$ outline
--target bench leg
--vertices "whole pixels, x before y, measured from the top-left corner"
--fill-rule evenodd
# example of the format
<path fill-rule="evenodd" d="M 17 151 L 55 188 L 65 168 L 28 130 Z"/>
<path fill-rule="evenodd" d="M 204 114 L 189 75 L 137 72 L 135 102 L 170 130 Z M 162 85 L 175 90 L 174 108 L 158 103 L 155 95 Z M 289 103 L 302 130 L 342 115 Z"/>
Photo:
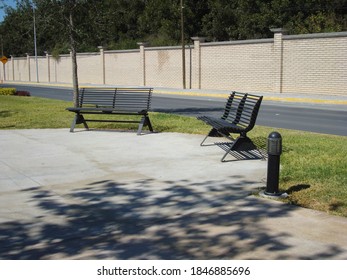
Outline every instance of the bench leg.
<path fill-rule="evenodd" d="M 151 122 L 148 115 L 147 117 L 146 115 L 145 124 L 146 125 L 147 125 L 150 131 L 153 132 L 153 128 Z"/>
<path fill-rule="evenodd" d="M 200 144 L 200 146 L 211 146 L 216 144 L 204 144 L 204 143 L 207 139 L 209 137 L 225 137 L 225 136 L 221 134 L 214 128 L 213 127 L 210 131 Z"/>
<path fill-rule="evenodd" d="M 149 116 L 148 117 L 147 115 L 142 117 L 138 128 L 137 135 L 140 135 L 142 132 L 143 126 L 148 126 L 149 130 L 152 132 L 153 132 L 153 128 L 150 121 Z"/>
<path fill-rule="evenodd" d="M 76 124 L 80 124 L 84 123 L 83 124 L 85 128 L 85 129 L 89 130 L 89 128 L 83 116 L 84 115 L 78 114 L 76 114 L 73 120 L 70 128 L 70 132 L 73 132 L 76 125 Z"/>
<path fill-rule="evenodd" d="M 252 140 L 246 136 L 239 136 L 232 144 L 229 149 L 228 148 L 226 152 L 224 155 L 221 160 L 221 162 L 225 162 L 225 159 L 228 154 L 232 151 L 234 150 L 237 151 L 244 151 L 257 150 L 261 156 L 262 159 L 264 159 L 264 157 Z"/>

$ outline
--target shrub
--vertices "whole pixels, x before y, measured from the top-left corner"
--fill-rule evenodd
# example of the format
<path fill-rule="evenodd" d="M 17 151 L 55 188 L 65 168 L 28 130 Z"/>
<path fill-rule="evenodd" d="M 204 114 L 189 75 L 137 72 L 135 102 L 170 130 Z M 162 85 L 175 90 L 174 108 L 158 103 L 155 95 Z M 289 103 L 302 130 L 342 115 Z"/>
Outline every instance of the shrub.
<path fill-rule="evenodd" d="M 15 94 L 15 95 L 20 96 L 30 96 L 30 93 L 27 91 L 17 91 Z"/>
<path fill-rule="evenodd" d="M 0 88 L 0 95 L 15 95 L 16 93 L 16 89 L 14 88 Z"/>

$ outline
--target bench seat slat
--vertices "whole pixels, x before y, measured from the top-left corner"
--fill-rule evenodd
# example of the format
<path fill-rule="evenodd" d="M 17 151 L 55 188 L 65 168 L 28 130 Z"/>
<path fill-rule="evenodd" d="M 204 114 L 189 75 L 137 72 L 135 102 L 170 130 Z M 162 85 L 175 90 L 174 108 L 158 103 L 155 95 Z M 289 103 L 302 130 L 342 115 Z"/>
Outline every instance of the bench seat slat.
<path fill-rule="evenodd" d="M 144 115 L 142 114 L 146 114 L 149 112 L 146 110 L 141 110 L 137 111 L 131 108 L 128 109 L 128 110 L 125 108 L 120 109 L 109 107 L 97 107 L 99 108 L 91 107 L 81 107 L 83 108 L 77 107 L 70 107 L 72 108 L 67 108 L 67 110 L 78 113 L 89 113 L 87 112 L 95 113 L 99 112 L 101 113 L 105 112 L 118 114 L 125 113 L 130 113 L 139 114 Z"/>
<path fill-rule="evenodd" d="M 237 124 L 231 123 L 225 120 L 218 118 L 203 116 L 202 117 L 198 117 L 199 120 L 201 120 L 217 129 L 225 131 L 228 131 L 237 133 L 243 131 L 245 128 L 245 126 L 240 125 L 242 124 Z"/>

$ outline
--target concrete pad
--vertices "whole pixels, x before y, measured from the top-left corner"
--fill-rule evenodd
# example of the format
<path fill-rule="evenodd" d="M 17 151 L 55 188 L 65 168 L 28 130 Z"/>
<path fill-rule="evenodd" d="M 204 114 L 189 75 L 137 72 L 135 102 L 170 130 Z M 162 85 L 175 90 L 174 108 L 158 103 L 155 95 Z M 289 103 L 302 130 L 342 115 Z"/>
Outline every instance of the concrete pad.
<path fill-rule="evenodd" d="M 202 136 L 171 133 L 156 133 L 138 136 L 133 132 L 105 131 L 81 131 L 70 134 L 67 129 L 46 129 L 42 130 L 1 130 L 0 136 L 0 259 L 347 259 L 347 219 L 328 215 L 324 213 L 287 205 L 280 202 L 250 195 L 266 185 L 266 160 L 243 160 L 220 163 L 224 151 L 216 146 L 200 147 Z"/>

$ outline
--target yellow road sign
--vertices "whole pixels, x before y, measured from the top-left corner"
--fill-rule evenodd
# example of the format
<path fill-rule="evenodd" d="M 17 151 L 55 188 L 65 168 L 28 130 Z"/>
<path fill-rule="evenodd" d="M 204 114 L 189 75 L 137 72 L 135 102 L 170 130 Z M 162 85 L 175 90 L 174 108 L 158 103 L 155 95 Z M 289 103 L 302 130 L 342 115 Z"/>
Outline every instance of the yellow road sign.
<path fill-rule="evenodd" d="M 3 64 L 6 64 L 8 60 L 8 59 L 6 56 L 2 56 L 1 59 L 0 59 Z"/>

